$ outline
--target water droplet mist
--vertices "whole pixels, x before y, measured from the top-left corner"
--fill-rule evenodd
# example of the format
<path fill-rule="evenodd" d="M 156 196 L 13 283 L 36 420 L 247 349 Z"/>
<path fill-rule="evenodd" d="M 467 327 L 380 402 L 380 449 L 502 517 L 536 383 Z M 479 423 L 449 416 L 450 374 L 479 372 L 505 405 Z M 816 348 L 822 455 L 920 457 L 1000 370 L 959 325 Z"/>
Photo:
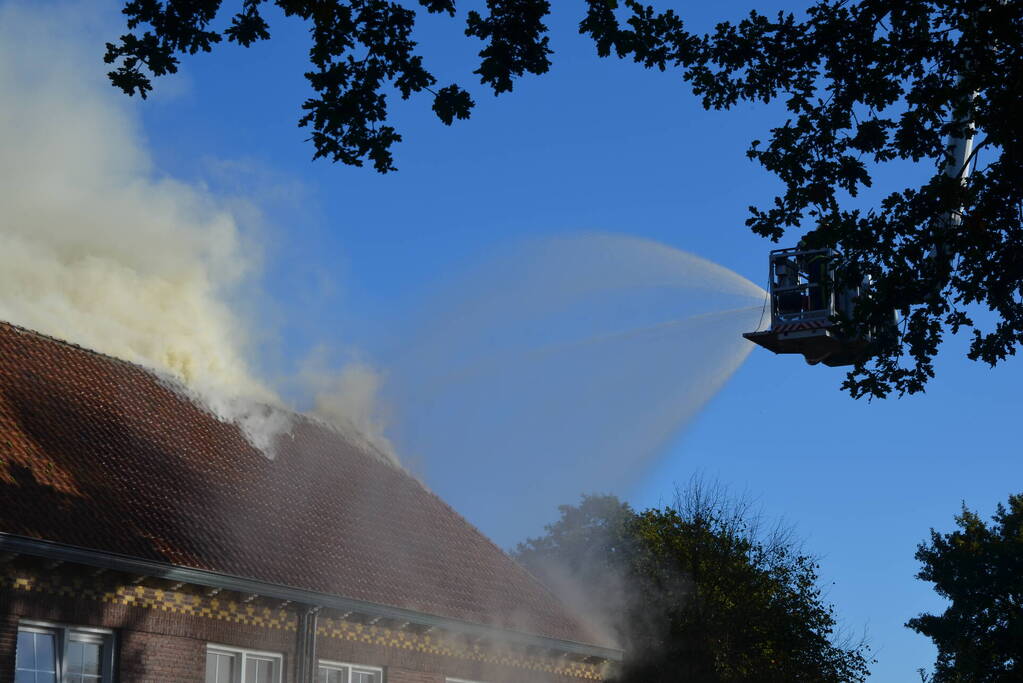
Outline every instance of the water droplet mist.
<path fill-rule="evenodd" d="M 647 240 L 610 234 L 591 233 L 536 240 L 506 250 L 450 283 L 423 307 L 421 323 L 405 337 L 410 340 L 389 368 L 385 397 L 395 416 L 392 436 L 404 458 L 456 509 L 472 511 L 472 519 L 502 543 L 521 539 L 524 533 L 537 533 L 556 513 L 557 504 L 573 503 L 582 492 L 625 492 L 742 363 L 753 347 L 740 333 L 758 328 L 764 317 L 765 291 L 734 272 L 692 254 Z"/>
<path fill-rule="evenodd" d="M 645 240 L 607 234 L 581 234 L 537 240 L 506 249 L 450 283 L 426 303 L 397 353 L 341 368 L 331 367 L 317 354 L 297 364 L 307 405 L 326 419 L 388 454 L 393 440 L 403 460 L 446 500 L 502 543 L 518 540 L 555 516 L 557 504 L 574 502 L 582 491 L 624 492 L 742 363 L 752 346 L 739 336 L 763 320 L 764 291 L 732 271 L 683 251 Z M 101 61 L 90 56 L 102 33 L 86 42 L 66 30 L 91 14 L 87 5 L 61 22 L 41 15 L 27 3 L 11 3 L 0 11 L 0 90 L 6 103 L 0 115 L 0 200 L 0 318 L 145 366 L 185 384 L 211 412 L 238 425 L 258 449 L 272 455 L 274 440 L 289 429 L 290 411 L 265 409 L 283 405 L 280 388 L 262 370 L 255 348 L 270 335 L 255 300 L 261 300 L 259 234 L 246 219 L 259 215 L 259 204 L 213 191 L 203 183 L 168 178 L 155 167 L 131 103 L 106 84 Z M 18 59 L 27 44 L 48 44 L 49 60 Z"/>

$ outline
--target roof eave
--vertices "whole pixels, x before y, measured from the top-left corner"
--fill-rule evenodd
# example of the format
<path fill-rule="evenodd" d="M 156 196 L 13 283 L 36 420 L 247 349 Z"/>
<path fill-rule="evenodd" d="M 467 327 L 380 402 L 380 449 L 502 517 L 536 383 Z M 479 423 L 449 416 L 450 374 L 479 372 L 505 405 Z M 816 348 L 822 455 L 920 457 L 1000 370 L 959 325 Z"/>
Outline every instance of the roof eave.
<path fill-rule="evenodd" d="M 395 619 L 518 645 L 548 648 L 566 653 L 619 662 L 623 657 L 623 650 L 604 647 L 512 630 L 324 593 L 206 570 L 188 567 L 0 532 L 0 551 L 16 553 L 128 573 L 148 576 L 224 590 L 247 593 L 304 604 L 387 619 Z"/>

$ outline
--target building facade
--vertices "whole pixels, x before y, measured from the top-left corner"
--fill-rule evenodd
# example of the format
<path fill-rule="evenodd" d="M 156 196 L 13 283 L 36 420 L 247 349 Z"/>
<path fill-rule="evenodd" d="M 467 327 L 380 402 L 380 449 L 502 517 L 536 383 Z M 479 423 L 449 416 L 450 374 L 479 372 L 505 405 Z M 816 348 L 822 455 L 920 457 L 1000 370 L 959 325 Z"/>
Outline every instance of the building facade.
<path fill-rule="evenodd" d="M 171 682 L 242 683 L 563 683 L 605 679 L 622 652 L 599 641 L 555 596 L 404 470 L 329 427 L 295 415 L 270 459 L 252 447 L 235 426 L 218 420 L 169 382 L 135 366 L 0 322 L 0 683 Z"/>

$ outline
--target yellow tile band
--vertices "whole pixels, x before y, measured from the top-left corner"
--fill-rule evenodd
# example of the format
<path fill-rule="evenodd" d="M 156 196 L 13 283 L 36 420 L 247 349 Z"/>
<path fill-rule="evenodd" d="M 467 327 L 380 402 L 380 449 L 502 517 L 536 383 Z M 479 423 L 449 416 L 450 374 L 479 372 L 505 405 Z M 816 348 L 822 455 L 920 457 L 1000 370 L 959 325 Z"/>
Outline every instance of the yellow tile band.
<path fill-rule="evenodd" d="M 298 615 L 292 610 L 242 603 L 180 590 L 170 590 L 109 581 L 101 577 L 65 577 L 58 575 L 44 577 L 8 566 L 0 575 L 0 587 L 8 587 L 15 590 L 91 600 L 287 631 L 297 631 Z M 483 647 L 454 632 L 418 633 L 322 616 L 318 621 L 317 636 L 327 637 L 492 664 L 589 680 L 603 680 L 606 671 L 604 665 L 570 660 L 566 658 L 531 654 L 512 649 Z"/>

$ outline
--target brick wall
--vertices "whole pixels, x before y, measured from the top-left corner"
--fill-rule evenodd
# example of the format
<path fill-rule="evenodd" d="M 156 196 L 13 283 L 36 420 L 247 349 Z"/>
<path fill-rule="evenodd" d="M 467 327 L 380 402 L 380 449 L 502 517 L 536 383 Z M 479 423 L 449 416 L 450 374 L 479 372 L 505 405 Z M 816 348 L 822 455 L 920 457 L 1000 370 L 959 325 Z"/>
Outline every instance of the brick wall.
<path fill-rule="evenodd" d="M 75 596 L 89 575 L 75 575 L 74 570 L 64 566 L 55 573 L 37 572 L 49 582 L 31 589 L 16 588 L 8 575 L 7 583 L 0 579 L 0 683 L 13 683 L 18 620 L 26 618 L 69 625 L 102 627 L 114 630 L 118 649 L 117 668 L 119 683 L 203 683 L 206 645 L 211 643 L 281 653 L 284 658 L 283 683 L 294 683 L 298 639 L 294 608 L 286 609 L 276 602 L 275 609 L 291 616 L 271 627 L 177 612 L 152 604 L 145 606 Z M 489 683 L 587 683 L 579 677 L 497 663 L 500 658 L 475 658 L 383 644 L 370 638 L 340 637 L 320 634 L 316 645 L 318 658 L 385 668 L 387 683 L 445 683 L 445 676 Z M 260 605 L 245 603 L 245 596 L 216 596 L 239 612 L 259 613 Z M 92 595 L 112 595 L 93 591 Z M 151 592 L 158 592 L 154 581 Z M 129 582 L 130 593 L 136 591 Z"/>
<path fill-rule="evenodd" d="M 445 678 L 443 675 L 410 670 L 394 667 L 388 667 L 386 671 L 386 677 L 387 683 L 445 683 Z"/>
<path fill-rule="evenodd" d="M 418 679 L 392 678 L 392 672 L 401 672 L 399 676 L 422 675 L 425 683 L 443 682 L 445 675 L 453 678 L 490 683 L 588 683 L 583 679 L 541 671 L 532 671 L 465 659 L 383 646 L 352 640 L 345 640 L 320 636 L 317 640 L 317 656 L 322 659 L 373 666 L 384 666 L 387 672 L 386 683 L 403 682 L 420 683 Z"/>
<path fill-rule="evenodd" d="M 13 683 L 17 624 L 20 619 L 33 619 L 75 626 L 93 626 L 113 629 L 116 633 L 118 682 L 123 683 L 202 683 L 204 675 L 206 645 L 212 643 L 277 652 L 285 655 L 284 683 L 290 683 L 294 678 L 292 670 L 296 641 L 296 632 L 279 629 L 268 629 L 166 612 L 149 608 L 125 606 L 29 592 L 0 590 L 0 683 Z"/>
<path fill-rule="evenodd" d="M 122 682 L 140 683 L 189 682 L 201 681 L 204 675 L 205 643 L 195 639 L 138 631 L 126 631 L 122 630 L 119 635 L 119 664 L 118 671 Z"/>
<path fill-rule="evenodd" d="M 18 616 L 12 612 L 9 595 L 0 589 L 0 683 L 12 683 L 15 663 L 15 654 L 17 635 Z"/>
<path fill-rule="evenodd" d="M 322 659 L 376 667 L 385 667 L 387 683 L 420 683 L 419 679 L 406 677 L 420 675 L 422 683 L 444 683 L 445 676 L 471 681 L 484 681 L 488 683 L 588 683 L 583 679 L 544 672 L 536 672 L 473 661 L 472 660 L 369 644 L 356 641 L 321 637 L 316 639 L 316 655 Z"/>

